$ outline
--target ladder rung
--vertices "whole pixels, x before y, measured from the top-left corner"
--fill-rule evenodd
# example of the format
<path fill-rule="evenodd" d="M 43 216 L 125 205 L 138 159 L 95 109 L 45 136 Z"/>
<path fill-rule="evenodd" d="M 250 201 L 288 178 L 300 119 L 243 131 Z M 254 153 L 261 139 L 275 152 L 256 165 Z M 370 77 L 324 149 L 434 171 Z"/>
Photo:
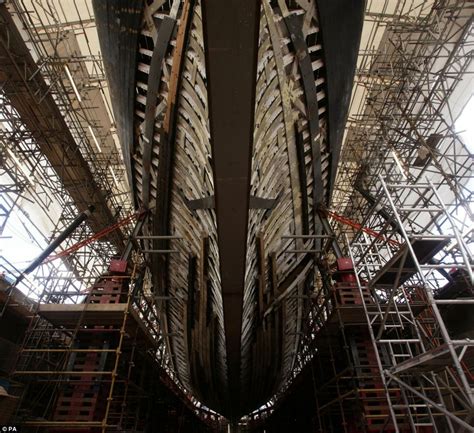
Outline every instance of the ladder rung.
<path fill-rule="evenodd" d="M 29 353 L 39 352 L 43 353 L 43 352 L 47 353 L 52 352 L 64 352 L 91 353 L 112 352 L 117 352 L 117 349 L 89 349 L 67 348 L 62 348 L 46 349 L 42 349 L 38 348 L 40 349 L 21 349 L 22 352 L 31 352 Z"/>
<path fill-rule="evenodd" d="M 465 265 L 456 263 L 448 263 L 444 264 L 435 264 L 429 265 L 431 264 L 424 265 L 420 265 L 421 270 L 422 269 L 450 269 L 454 268 L 461 269 L 465 269 L 466 267 Z"/>
<path fill-rule="evenodd" d="M 429 188 L 432 186 L 428 183 L 424 184 L 425 183 L 413 184 L 409 184 L 411 185 L 405 184 L 395 184 L 389 183 L 385 185 L 390 188 L 398 188 L 417 189 L 424 189 Z"/>
<path fill-rule="evenodd" d="M 435 300 L 435 303 L 438 304 L 448 304 L 446 305 L 453 304 L 474 304 L 474 298 L 457 298 L 459 299 L 439 300 Z"/>
<path fill-rule="evenodd" d="M 22 371 L 15 371 L 14 374 L 23 375 L 111 375 L 114 373 L 111 371 L 43 371 L 26 370 Z"/>
<path fill-rule="evenodd" d="M 415 207 L 403 207 L 396 209 L 400 212 L 431 212 L 435 213 L 433 212 L 439 213 L 437 212 L 441 212 L 444 210 L 441 208 L 436 208 L 429 207 L 431 208 Z"/>
<path fill-rule="evenodd" d="M 388 311 L 388 314 L 407 314 L 411 312 L 408 310 L 399 310 L 397 311 Z M 387 312 L 383 311 L 381 312 L 370 312 L 369 310 L 368 314 L 371 315 L 377 316 L 378 315 L 382 316 L 383 315 Z"/>
<path fill-rule="evenodd" d="M 438 239 L 442 240 L 447 239 L 455 239 L 455 236 L 453 235 L 435 235 L 417 234 L 408 234 L 408 237 L 411 239 Z"/>

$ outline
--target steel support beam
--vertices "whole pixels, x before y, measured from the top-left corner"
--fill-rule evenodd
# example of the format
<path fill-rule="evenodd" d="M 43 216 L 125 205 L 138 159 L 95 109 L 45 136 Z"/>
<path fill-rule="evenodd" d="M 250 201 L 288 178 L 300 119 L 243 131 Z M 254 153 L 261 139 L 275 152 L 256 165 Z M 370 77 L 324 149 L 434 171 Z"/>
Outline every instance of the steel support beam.
<path fill-rule="evenodd" d="M 35 270 L 63 241 L 73 233 L 76 228 L 91 216 L 94 210 L 94 206 L 89 206 L 89 208 L 77 216 L 72 223 L 61 232 L 58 237 L 51 242 L 40 254 L 18 277 L 13 285 L 14 287 L 25 278 L 25 276 L 29 274 Z"/>

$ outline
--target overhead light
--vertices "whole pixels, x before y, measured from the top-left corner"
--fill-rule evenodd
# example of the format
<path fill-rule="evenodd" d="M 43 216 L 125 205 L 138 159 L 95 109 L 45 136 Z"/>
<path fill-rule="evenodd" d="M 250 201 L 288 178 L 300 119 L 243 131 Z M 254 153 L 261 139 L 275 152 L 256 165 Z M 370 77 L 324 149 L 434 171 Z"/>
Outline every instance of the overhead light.
<path fill-rule="evenodd" d="M 111 173 L 116 186 L 118 189 L 119 184 L 118 186 L 118 182 L 112 167 L 109 166 L 109 169 Z"/>
<path fill-rule="evenodd" d="M 89 130 L 92 136 L 97 148 L 100 153 L 102 153 L 102 150 L 98 141 L 95 135 L 93 130 L 89 124 L 88 126 Z"/>
<path fill-rule="evenodd" d="M 116 148 L 120 155 L 121 156 L 122 154 L 121 150 L 120 141 L 117 133 L 115 129 L 111 134 L 115 144 Z"/>
<path fill-rule="evenodd" d="M 13 160 L 15 164 L 20 170 L 26 178 L 30 184 L 31 185 L 33 185 L 32 179 L 28 172 L 25 170 L 23 166 L 13 152 L 8 148 L 6 148 L 7 151 Z"/>
<path fill-rule="evenodd" d="M 394 150 L 391 151 L 397 165 L 405 181 L 406 180 L 407 180 L 406 172 L 400 160 Z"/>
<path fill-rule="evenodd" d="M 71 83 L 74 91 L 79 102 L 83 101 L 79 93 L 73 78 L 67 65 L 65 65 L 65 70 L 69 80 Z"/>

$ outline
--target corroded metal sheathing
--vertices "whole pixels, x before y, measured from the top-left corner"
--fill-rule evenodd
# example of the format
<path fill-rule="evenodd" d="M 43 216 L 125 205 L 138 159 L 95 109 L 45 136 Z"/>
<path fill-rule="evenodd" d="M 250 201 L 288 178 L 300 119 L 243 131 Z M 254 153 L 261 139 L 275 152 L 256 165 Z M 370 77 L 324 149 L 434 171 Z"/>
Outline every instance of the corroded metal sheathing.
<path fill-rule="evenodd" d="M 310 294 L 316 282 L 318 242 L 308 236 L 322 233 L 316 210 L 329 202 L 349 102 L 365 2 L 319 1 L 247 1 L 187 0 L 135 2 L 132 8 L 116 7 L 117 1 L 95 1 L 97 20 L 105 64 L 116 68 L 108 73 L 113 100 L 122 132 L 124 151 L 128 155 L 136 205 L 151 210 L 142 234 L 156 236 L 176 236 L 182 239 L 141 239 L 144 250 L 178 249 L 179 254 L 148 254 L 154 279 L 154 291 L 161 310 L 164 339 L 172 356 L 171 365 L 183 385 L 210 407 L 235 420 L 266 402 L 301 365 L 302 339 Z M 125 24 L 121 31 L 130 35 L 130 40 L 118 42 L 123 35 L 107 30 L 112 20 Z M 135 56 L 119 52 L 130 49 L 135 43 Z M 119 48 L 118 54 L 106 48 L 114 44 Z"/>
<path fill-rule="evenodd" d="M 133 83 L 135 83 L 137 50 L 139 31 L 141 24 L 144 0 L 117 0 L 115 1 L 94 1 L 93 4 L 95 17 L 98 24 L 97 28 L 102 52 L 104 53 L 103 60 L 110 88 L 110 92 L 119 136 L 130 185 L 134 185 L 131 168 L 131 157 L 128 144 L 132 142 L 134 136 L 132 123 L 135 94 Z"/>
<path fill-rule="evenodd" d="M 329 128 L 328 137 L 330 149 L 331 172 L 329 194 L 333 190 L 339 159 L 345 124 L 347 117 L 358 53 L 364 17 L 364 12 L 366 0 L 318 0 L 319 18 L 325 57 L 327 74 L 330 78 L 327 83 L 329 112 L 328 117 Z"/>

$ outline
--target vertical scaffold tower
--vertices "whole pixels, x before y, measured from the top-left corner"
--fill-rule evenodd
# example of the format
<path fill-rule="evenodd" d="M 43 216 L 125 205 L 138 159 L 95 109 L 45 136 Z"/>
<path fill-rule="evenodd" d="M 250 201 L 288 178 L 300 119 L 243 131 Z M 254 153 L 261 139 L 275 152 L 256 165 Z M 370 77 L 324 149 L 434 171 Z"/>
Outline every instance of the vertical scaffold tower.
<path fill-rule="evenodd" d="M 369 238 L 365 233 L 359 233 L 348 245 L 365 314 L 376 362 L 388 411 L 385 424 L 380 431 L 408 432 L 474 432 L 474 338 L 466 323 L 474 311 L 473 271 L 472 258 L 462 227 L 444 204 L 441 196 L 442 184 L 436 186 L 428 179 L 423 183 L 410 184 L 406 182 L 388 183 L 379 175 L 380 189 L 378 204 L 373 210 L 379 213 L 383 211 L 387 218 L 384 231 L 378 236 Z"/>

